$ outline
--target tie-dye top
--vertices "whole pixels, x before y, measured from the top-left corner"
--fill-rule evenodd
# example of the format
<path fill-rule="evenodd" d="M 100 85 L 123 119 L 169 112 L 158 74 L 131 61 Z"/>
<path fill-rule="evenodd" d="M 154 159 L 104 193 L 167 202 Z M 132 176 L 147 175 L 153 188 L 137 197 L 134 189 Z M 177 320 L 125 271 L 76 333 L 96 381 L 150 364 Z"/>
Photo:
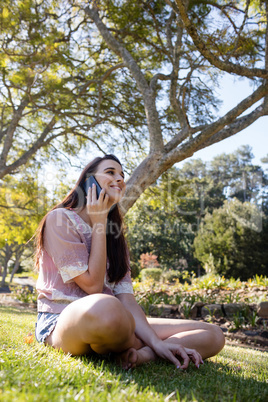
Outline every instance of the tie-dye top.
<path fill-rule="evenodd" d="M 91 237 L 92 229 L 76 212 L 62 208 L 51 211 L 47 216 L 44 234 L 44 246 L 40 260 L 39 267 L 39 275 L 36 287 L 38 294 L 38 312 L 60 313 L 70 303 L 78 299 L 88 295 L 72 279 L 87 271 L 89 257 L 91 246 Z M 103 286 L 103 293 L 114 296 L 121 293 L 133 293 L 133 289 L 129 270 L 123 279 L 116 283 L 109 283 L 107 273 L 110 264 L 107 262 L 106 274 Z"/>

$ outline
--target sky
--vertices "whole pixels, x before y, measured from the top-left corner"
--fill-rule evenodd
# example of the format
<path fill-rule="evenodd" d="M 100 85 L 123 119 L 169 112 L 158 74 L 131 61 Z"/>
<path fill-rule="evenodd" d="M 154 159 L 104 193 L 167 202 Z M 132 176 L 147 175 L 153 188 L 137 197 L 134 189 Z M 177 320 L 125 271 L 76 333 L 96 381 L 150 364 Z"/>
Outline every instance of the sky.
<path fill-rule="evenodd" d="M 187 161 L 194 159 L 200 158 L 204 161 L 211 161 L 216 156 L 223 153 L 231 153 L 243 145 L 248 145 L 252 147 L 252 152 L 255 157 L 252 163 L 260 165 L 264 168 L 267 168 L 267 165 L 263 165 L 260 160 L 262 158 L 268 154 L 268 115 L 259 119 L 246 129 L 225 140 L 197 152 L 192 157 L 187 159 Z M 220 109 L 220 114 L 222 115 L 235 106 L 248 95 L 253 92 L 253 88 L 249 86 L 246 80 L 237 79 L 233 76 L 227 76 L 222 79 L 221 85 L 218 91 L 220 97 L 223 101 L 222 107 Z M 184 161 L 177 165 L 178 167 L 185 162 Z"/>

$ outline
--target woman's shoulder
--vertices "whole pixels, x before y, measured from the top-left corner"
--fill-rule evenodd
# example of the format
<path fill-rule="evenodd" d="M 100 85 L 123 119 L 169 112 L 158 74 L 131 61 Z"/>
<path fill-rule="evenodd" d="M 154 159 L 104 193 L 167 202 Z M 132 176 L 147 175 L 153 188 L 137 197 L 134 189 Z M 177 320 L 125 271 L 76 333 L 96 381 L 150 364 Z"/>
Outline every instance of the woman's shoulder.
<path fill-rule="evenodd" d="M 52 210 L 48 212 L 47 217 L 47 218 L 50 217 L 54 217 L 54 218 L 59 215 L 59 216 L 61 215 L 65 215 L 67 216 L 69 211 L 65 208 L 61 207 L 62 208 L 57 208 Z"/>
<path fill-rule="evenodd" d="M 57 208 L 53 210 L 52 210 L 47 214 L 46 221 L 48 223 L 60 223 L 69 219 L 70 219 L 70 213 L 74 212 L 63 208 Z"/>
<path fill-rule="evenodd" d="M 66 226 L 69 230 L 73 229 L 74 230 L 81 234 L 86 234 L 90 235 L 92 231 L 91 227 L 73 210 L 62 208 L 58 208 L 49 212 L 46 219 L 47 225 L 55 227 L 55 226 L 60 227 Z"/>

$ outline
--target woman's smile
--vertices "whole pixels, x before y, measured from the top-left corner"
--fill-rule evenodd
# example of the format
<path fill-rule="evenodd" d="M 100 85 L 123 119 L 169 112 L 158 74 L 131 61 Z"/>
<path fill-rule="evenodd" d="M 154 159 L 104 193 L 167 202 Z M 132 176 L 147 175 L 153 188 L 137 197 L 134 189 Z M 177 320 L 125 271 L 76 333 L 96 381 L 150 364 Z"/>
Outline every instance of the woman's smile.
<path fill-rule="evenodd" d="M 114 189 L 116 189 L 120 191 L 122 191 L 122 188 L 118 187 L 120 186 L 111 185 L 110 187 Z"/>

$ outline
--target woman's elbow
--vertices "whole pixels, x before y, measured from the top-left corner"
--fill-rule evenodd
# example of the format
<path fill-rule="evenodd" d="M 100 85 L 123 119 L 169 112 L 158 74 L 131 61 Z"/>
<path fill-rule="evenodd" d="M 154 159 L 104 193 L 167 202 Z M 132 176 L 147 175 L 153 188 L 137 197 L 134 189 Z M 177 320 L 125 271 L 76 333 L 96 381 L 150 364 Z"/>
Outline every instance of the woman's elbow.
<path fill-rule="evenodd" d="M 89 287 L 87 293 L 90 295 L 100 293 L 104 292 L 103 291 L 103 286 L 93 285 Z"/>
<path fill-rule="evenodd" d="M 75 283 L 86 293 L 89 295 L 103 292 L 103 282 L 99 281 L 98 282 L 94 281 L 92 281 L 88 278 L 83 278 L 79 277 L 74 279 Z"/>

